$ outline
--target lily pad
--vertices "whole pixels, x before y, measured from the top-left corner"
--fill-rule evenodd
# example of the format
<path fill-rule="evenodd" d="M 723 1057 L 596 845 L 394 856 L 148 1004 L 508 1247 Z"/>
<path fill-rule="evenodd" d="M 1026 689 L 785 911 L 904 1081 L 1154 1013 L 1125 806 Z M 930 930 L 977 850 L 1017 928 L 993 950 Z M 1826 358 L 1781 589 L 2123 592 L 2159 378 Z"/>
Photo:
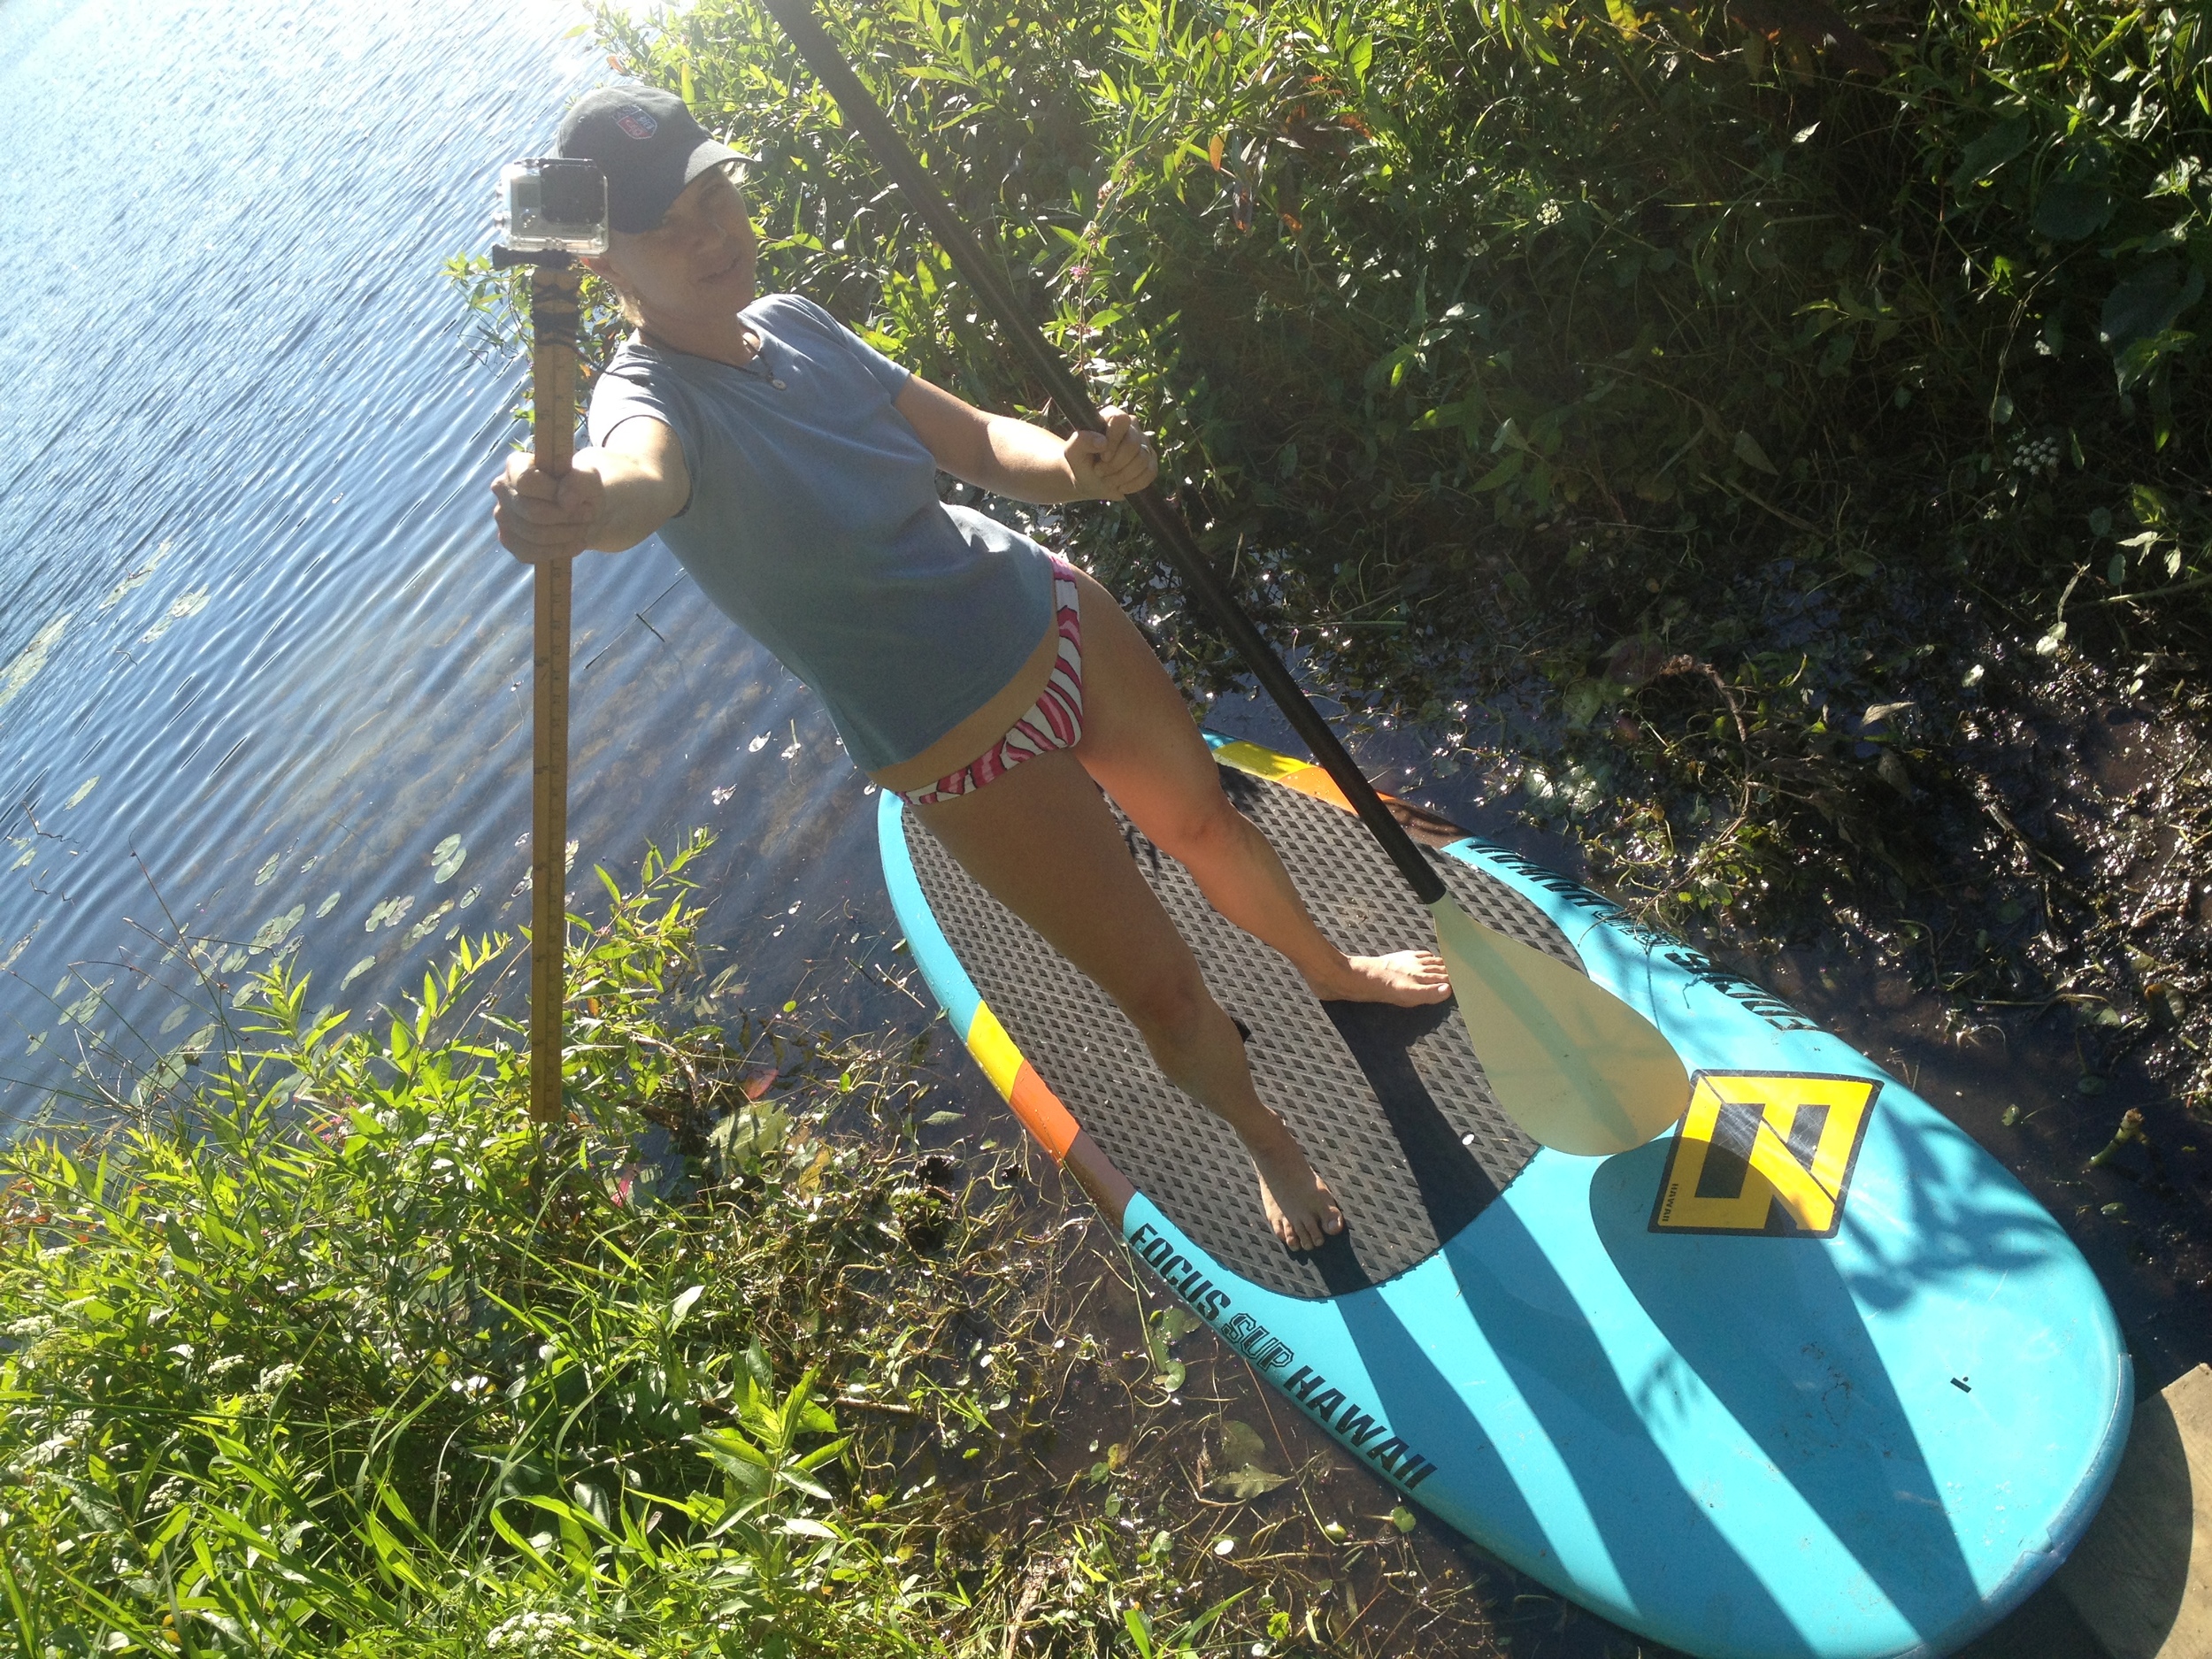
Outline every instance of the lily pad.
<path fill-rule="evenodd" d="M 164 541 L 148 559 L 146 563 L 125 575 L 99 603 L 98 609 L 104 611 L 111 609 L 130 593 L 151 577 L 170 552 L 173 543 Z"/>
<path fill-rule="evenodd" d="M 434 882 L 442 883 L 450 879 L 461 866 L 468 855 L 459 835 L 448 835 L 432 850 Z"/>
<path fill-rule="evenodd" d="M 373 956 L 357 960 L 348 971 L 340 982 L 339 989 L 341 993 L 356 979 L 374 967 L 377 959 Z"/>
<path fill-rule="evenodd" d="M 96 986 L 88 986 L 81 995 L 62 1010 L 59 1018 L 63 1025 L 83 1023 L 100 1007 L 105 991 L 113 980 L 108 979 Z"/>
<path fill-rule="evenodd" d="M 133 1090 L 133 1102 L 142 1105 L 165 1093 L 180 1079 L 186 1068 L 182 1052 L 179 1050 L 165 1056 L 139 1079 Z"/>
<path fill-rule="evenodd" d="M 83 781 L 63 803 L 64 809 L 71 809 L 81 803 L 90 793 L 99 781 L 99 777 L 96 775 Z"/>
<path fill-rule="evenodd" d="M 254 885 L 257 887 L 268 884 L 275 876 L 281 862 L 282 854 L 273 854 L 257 871 L 254 879 Z"/>
<path fill-rule="evenodd" d="M 180 595 L 173 602 L 163 617 L 140 636 L 139 643 L 150 643 L 158 639 L 178 622 L 197 614 L 205 608 L 211 596 L 211 589 L 200 588 Z"/>
<path fill-rule="evenodd" d="M 250 949 L 257 951 L 273 949 L 283 941 L 305 916 L 304 904 L 298 904 L 279 916 L 264 922 L 250 942 Z"/>
<path fill-rule="evenodd" d="M 341 891 L 333 891 L 319 904 L 314 913 L 316 918 L 320 919 L 326 917 L 341 902 L 342 895 Z"/>
<path fill-rule="evenodd" d="M 410 943 L 417 942 L 429 935 L 446 915 L 455 908 L 455 901 L 448 899 L 423 916 L 407 933 L 406 941 Z"/>
<path fill-rule="evenodd" d="M 43 920 L 36 923 L 10 948 L 4 956 L 0 956 L 0 972 L 4 972 L 12 967 L 15 963 L 25 952 L 43 925 Z"/>
<path fill-rule="evenodd" d="M 180 1005 L 167 1015 L 157 1028 L 159 1035 L 166 1035 L 180 1025 L 192 1011 L 188 1005 Z"/>
<path fill-rule="evenodd" d="M 399 925 L 411 910 L 415 901 L 412 895 L 387 898 L 373 907 L 365 924 L 365 931 L 373 933 L 384 926 Z"/>
<path fill-rule="evenodd" d="M 1157 1313 L 1156 1320 L 1161 1337 L 1164 1341 L 1172 1342 L 1199 1328 L 1203 1322 L 1194 1314 L 1179 1306 L 1171 1306 Z"/>
<path fill-rule="evenodd" d="M 4 668 L 0 668 L 0 708 L 4 708 L 40 672 L 70 619 L 70 613 L 65 612 L 52 618 Z"/>

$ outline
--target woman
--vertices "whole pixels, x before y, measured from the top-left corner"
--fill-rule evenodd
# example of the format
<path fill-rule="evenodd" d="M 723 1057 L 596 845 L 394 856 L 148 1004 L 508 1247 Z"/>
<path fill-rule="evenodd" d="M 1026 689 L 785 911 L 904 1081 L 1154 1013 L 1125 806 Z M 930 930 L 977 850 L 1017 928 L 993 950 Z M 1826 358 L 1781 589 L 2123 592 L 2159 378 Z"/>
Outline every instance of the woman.
<path fill-rule="evenodd" d="M 1110 411 L 1107 429 L 1062 440 L 1021 421 L 987 414 L 898 367 L 804 299 L 754 295 L 754 238 L 731 150 L 707 136 L 673 95 L 632 84 L 589 93 L 563 123 L 558 153 L 596 160 L 609 177 L 611 250 L 586 264 L 616 288 L 636 329 L 594 388 L 586 447 L 557 482 L 516 454 L 493 485 L 501 541 L 526 563 L 626 549 L 658 532 L 710 596 L 822 695 L 856 765 L 903 798 L 963 867 L 1124 1008 L 1166 1077 L 1233 1126 L 1251 1155 L 1269 1226 L 1287 1248 L 1310 1250 L 1344 1225 L 1340 1211 L 1283 1122 L 1256 1094 L 1236 1025 L 1209 994 L 1195 960 L 1128 855 L 1098 791 L 1103 788 L 1149 839 L 1187 867 L 1217 910 L 1287 956 L 1318 997 L 1418 1004 L 1450 995 L 1441 962 L 1426 951 L 1348 958 L 1319 933 L 1271 846 L 1229 802 L 1180 696 L 1134 626 L 1097 583 L 1009 528 L 936 497 L 938 470 L 1002 496 L 1040 503 L 1118 498 L 1144 488 L 1157 471 L 1150 443 L 1123 412 Z"/>

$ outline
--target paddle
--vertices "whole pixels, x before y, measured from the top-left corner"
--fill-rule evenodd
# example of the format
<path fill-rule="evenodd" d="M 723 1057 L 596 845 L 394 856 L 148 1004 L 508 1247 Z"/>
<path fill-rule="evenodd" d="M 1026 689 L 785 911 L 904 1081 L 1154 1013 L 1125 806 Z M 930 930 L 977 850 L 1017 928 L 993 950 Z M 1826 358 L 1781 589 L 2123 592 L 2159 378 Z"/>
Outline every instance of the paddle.
<path fill-rule="evenodd" d="M 1127 499 L 1431 914 L 1462 1015 L 1497 1102 L 1538 1142 L 1566 1152 L 1602 1156 L 1644 1143 L 1680 1117 L 1688 1103 L 1688 1077 L 1671 1046 L 1646 1018 L 1568 965 L 1479 922 L 1451 897 L 1440 875 L 1394 817 L 1205 558 L 1187 525 L 1154 486 Z M 768 11 L 939 241 L 969 286 L 987 304 L 1065 416 L 1083 429 L 1104 426 L 1094 404 L 1015 299 L 995 265 L 984 253 L 816 20 L 806 0 L 763 0 Z"/>
<path fill-rule="evenodd" d="M 495 218 L 507 241 L 493 248 L 493 266 L 530 265 L 534 464 L 556 480 L 571 470 L 576 419 L 580 270 L 573 257 L 606 251 L 608 228 L 605 181 L 596 164 L 569 158 L 539 157 L 503 169 Z M 572 562 L 561 557 L 534 565 L 532 904 L 529 1008 L 530 1118 L 542 1125 L 561 1121 L 564 1035 L 567 782 Z"/>

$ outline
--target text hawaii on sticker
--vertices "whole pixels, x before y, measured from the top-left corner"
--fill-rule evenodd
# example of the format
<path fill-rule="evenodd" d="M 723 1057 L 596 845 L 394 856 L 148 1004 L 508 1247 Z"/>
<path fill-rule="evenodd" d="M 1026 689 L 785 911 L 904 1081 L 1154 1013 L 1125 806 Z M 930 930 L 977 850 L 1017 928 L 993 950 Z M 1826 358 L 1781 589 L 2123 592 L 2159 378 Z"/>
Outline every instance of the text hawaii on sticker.
<path fill-rule="evenodd" d="M 1802 1238 L 1832 1237 L 1840 1223 L 1853 1168 L 1881 1083 L 1865 1078 L 1819 1074 L 1701 1071 L 1694 1079 L 1689 1109 L 1673 1140 L 1649 1224 L 1651 1231 L 1744 1233 Z"/>

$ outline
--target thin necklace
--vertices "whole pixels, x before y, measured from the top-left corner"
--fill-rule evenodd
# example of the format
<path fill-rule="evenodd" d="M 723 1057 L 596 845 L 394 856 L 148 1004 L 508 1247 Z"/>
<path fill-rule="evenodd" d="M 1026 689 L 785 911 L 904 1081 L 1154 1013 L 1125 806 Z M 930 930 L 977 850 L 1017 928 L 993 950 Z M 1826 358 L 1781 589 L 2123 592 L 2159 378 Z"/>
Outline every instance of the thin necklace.
<path fill-rule="evenodd" d="M 731 364 L 723 359 L 709 359 L 722 362 L 737 372 L 765 383 L 778 391 L 787 389 L 787 384 L 785 380 L 772 373 L 763 362 L 769 336 L 757 327 L 747 325 L 746 333 L 755 343 L 753 353 L 743 364 Z M 675 351 L 681 350 L 661 340 L 641 324 L 637 331 L 642 338 L 663 350 Z"/>
<path fill-rule="evenodd" d="M 785 390 L 786 381 L 772 373 L 764 364 L 768 337 L 764 332 L 749 326 L 748 333 L 755 342 L 753 353 L 744 363 L 731 365 L 741 373 L 765 381 L 775 389 Z"/>

